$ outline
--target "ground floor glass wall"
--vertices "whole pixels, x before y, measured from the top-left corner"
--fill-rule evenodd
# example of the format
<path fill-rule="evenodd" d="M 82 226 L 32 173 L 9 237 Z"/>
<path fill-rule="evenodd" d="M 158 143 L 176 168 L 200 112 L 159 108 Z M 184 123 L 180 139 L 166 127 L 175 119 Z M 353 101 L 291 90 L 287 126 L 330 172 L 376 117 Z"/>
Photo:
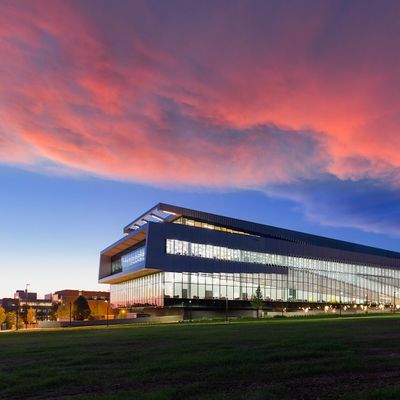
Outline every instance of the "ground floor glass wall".
<path fill-rule="evenodd" d="M 163 289 L 164 285 L 163 280 L 163 273 L 157 273 L 141 277 L 116 284 L 112 284 L 110 288 L 110 300 L 112 307 L 122 308 L 121 307 L 146 306 L 163 306 Z"/>
<path fill-rule="evenodd" d="M 249 300 L 259 285 L 265 299 L 283 299 L 285 295 L 286 281 L 288 277 L 284 274 L 242 274 L 220 273 L 182 273 L 164 272 L 165 290 L 165 297 L 174 298 L 213 299 Z"/>
<path fill-rule="evenodd" d="M 288 274 L 260 273 L 247 274 L 207 273 L 173 273 L 166 272 L 164 276 L 165 288 L 165 296 L 173 298 L 215 299 L 250 300 L 259 285 L 264 299 L 274 301 L 285 301 L 339 303 L 366 304 L 372 303 L 381 304 L 392 304 L 396 295 L 396 303 L 400 304 L 400 282 L 396 281 L 394 285 L 386 284 L 384 278 L 381 282 L 377 277 L 364 274 L 359 274 L 352 276 L 345 276 L 332 272 L 316 271 L 288 268 Z"/>
<path fill-rule="evenodd" d="M 396 295 L 396 304 L 400 304 L 400 280 L 394 277 L 389 278 L 381 275 L 378 270 L 360 272 L 353 274 L 347 274 L 321 269 L 309 270 L 298 268 L 282 268 L 282 273 L 216 273 L 162 272 L 131 280 L 118 284 L 111 285 L 111 302 L 114 307 L 127 307 L 143 305 L 162 306 L 164 297 L 169 298 L 196 299 L 213 299 L 250 300 L 259 285 L 265 301 L 292 301 L 316 303 L 336 303 L 341 302 L 350 304 L 393 304 Z"/>

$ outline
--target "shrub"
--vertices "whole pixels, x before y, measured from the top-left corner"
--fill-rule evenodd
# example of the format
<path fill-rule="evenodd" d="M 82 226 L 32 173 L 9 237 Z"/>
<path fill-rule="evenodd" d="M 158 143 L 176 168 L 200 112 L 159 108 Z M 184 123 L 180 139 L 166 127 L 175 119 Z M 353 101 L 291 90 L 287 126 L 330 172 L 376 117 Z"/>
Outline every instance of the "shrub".
<path fill-rule="evenodd" d="M 6 320 L 6 313 L 3 307 L 1 305 L 0 308 L 0 325 L 4 323 Z"/>

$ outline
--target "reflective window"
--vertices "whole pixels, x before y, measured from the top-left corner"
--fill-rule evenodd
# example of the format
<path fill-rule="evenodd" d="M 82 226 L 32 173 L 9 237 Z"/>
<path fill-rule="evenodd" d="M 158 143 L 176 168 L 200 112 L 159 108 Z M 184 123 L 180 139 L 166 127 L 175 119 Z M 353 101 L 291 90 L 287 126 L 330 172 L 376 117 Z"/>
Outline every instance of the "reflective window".
<path fill-rule="evenodd" d="M 172 222 L 174 223 L 197 227 L 206 229 L 215 230 L 231 233 L 245 235 L 253 236 L 257 236 L 258 238 L 258 235 L 251 234 L 246 232 L 240 231 L 225 227 L 211 224 L 209 223 L 198 221 L 193 220 L 185 217 L 181 217 Z"/>
<path fill-rule="evenodd" d="M 164 297 L 163 279 L 164 279 L 163 273 L 157 273 L 116 284 L 112 284 L 110 288 L 110 301 L 113 307 L 122 307 L 127 308 L 137 306 L 162 306 Z"/>
<path fill-rule="evenodd" d="M 218 275 L 218 283 L 206 281 L 207 275 L 196 275 L 196 296 L 200 298 L 221 298 L 227 296 L 231 299 L 249 299 L 259 284 L 266 299 L 318 302 L 337 302 L 342 301 L 347 303 L 366 304 L 374 303 L 379 304 L 392 304 L 395 296 L 400 296 L 400 271 L 390 268 L 380 268 L 376 266 L 357 265 L 331 260 L 323 260 L 248 251 L 206 244 L 194 243 L 172 239 L 166 239 L 166 253 L 171 254 L 185 256 L 210 258 L 234 262 L 241 262 L 275 266 L 285 268 L 281 274 L 269 274 L 267 267 L 265 274 L 249 274 L 245 277 L 241 274 L 228 274 Z M 180 297 L 186 294 L 190 297 L 190 291 L 171 294 Z"/>
<path fill-rule="evenodd" d="M 114 274 L 122 271 L 122 269 L 121 260 L 119 259 L 114 261 L 111 264 L 111 274 Z"/>
<path fill-rule="evenodd" d="M 143 246 L 128 253 L 122 256 L 121 259 L 122 270 L 124 270 L 129 267 L 136 264 L 144 261 L 145 257 L 145 246 Z"/>

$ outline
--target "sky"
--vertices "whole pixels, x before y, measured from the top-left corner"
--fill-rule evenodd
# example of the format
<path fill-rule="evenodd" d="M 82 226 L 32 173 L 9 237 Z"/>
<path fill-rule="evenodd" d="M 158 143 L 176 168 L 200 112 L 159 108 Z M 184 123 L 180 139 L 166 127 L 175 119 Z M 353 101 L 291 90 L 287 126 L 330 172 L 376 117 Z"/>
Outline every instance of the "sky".
<path fill-rule="evenodd" d="M 29 282 L 31 290 L 43 294 L 62 289 L 108 289 L 97 283 L 99 252 L 122 236 L 122 227 L 158 201 L 365 244 L 400 251 L 400 21 L 399 1 L 348 0 L 344 1 L 188 1 L 36 1 L 0 0 L 0 251 L 0 297 L 10 296 Z"/>

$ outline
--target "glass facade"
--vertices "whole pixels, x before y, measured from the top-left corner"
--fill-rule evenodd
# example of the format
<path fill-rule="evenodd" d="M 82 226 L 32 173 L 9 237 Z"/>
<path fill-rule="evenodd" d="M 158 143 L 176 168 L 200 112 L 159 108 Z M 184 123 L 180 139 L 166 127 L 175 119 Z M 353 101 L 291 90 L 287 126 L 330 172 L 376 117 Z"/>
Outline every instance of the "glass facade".
<path fill-rule="evenodd" d="M 222 273 L 212 273 L 164 272 L 164 289 L 165 297 L 169 298 L 214 299 L 250 300 L 259 285 L 263 294 L 263 298 L 267 300 L 272 299 L 277 299 L 281 300 L 285 299 L 285 294 L 287 282 L 287 274 L 244 274 Z"/>
<path fill-rule="evenodd" d="M 160 204 L 125 229 L 129 232 L 134 225 L 142 227 L 149 221 L 147 235 L 137 233 L 138 242 L 120 240 L 102 252 L 100 262 L 99 281 L 111 284 L 111 302 L 114 307 L 154 306 L 174 305 L 185 303 L 173 299 L 226 300 L 250 300 L 259 286 L 265 301 L 277 302 L 340 303 L 353 304 L 400 305 L 400 270 L 395 262 L 384 260 L 399 258 L 399 254 L 386 252 L 379 249 L 367 249 L 359 245 L 340 242 L 332 242 L 326 238 L 283 230 L 199 212 L 189 212 L 178 207 Z M 304 249 L 311 257 L 276 254 L 261 247 L 263 242 L 268 246 L 270 242 L 271 237 L 277 245 L 282 244 L 279 251 L 285 253 L 291 249 Z M 207 233 L 206 229 L 238 235 L 246 235 L 247 239 L 242 236 L 240 243 L 259 243 L 261 250 L 257 252 L 235 248 L 240 237 Z M 190 232 L 191 242 L 171 238 L 178 232 L 183 235 L 190 230 L 177 224 L 199 228 Z M 227 247 L 197 242 L 217 240 L 219 236 L 232 242 L 226 242 Z M 353 252 L 355 261 L 348 262 L 338 259 L 344 255 L 343 251 Z M 159 231 L 149 223 L 154 220 L 169 225 Z M 146 260 L 146 240 L 154 240 L 154 245 L 148 248 L 152 255 Z M 327 251 L 313 253 L 313 244 Z M 211 307 L 219 302 L 198 302 Z M 150 275 L 128 279 L 146 273 Z M 252 240 L 247 236 L 253 236 L 260 239 Z M 171 268 L 180 272 L 170 272 Z M 384 265 L 385 261 L 393 265 Z M 127 279 L 120 283 L 111 283 Z M 203 259 L 216 260 L 207 262 Z"/>
<path fill-rule="evenodd" d="M 128 280 L 118 284 L 112 284 L 110 290 L 110 300 L 112 307 L 127 308 L 135 306 L 163 306 L 163 273 L 157 273 L 130 280 Z"/>
<path fill-rule="evenodd" d="M 121 259 L 116 259 L 118 260 L 112 261 L 111 266 L 111 274 L 113 274 L 118 273 L 122 271 Z"/>
<path fill-rule="evenodd" d="M 237 234 L 252 236 L 256 236 L 258 235 L 251 234 L 246 232 L 240 231 L 225 227 L 211 224 L 204 222 L 193 220 L 185 217 L 181 217 L 172 222 L 174 223 L 197 227 L 207 229 L 220 231 Z"/>
<path fill-rule="evenodd" d="M 111 302 L 114 307 L 155 306 L 162 307 L 164 297 L 178 299 L 209 299 L 250 300 L 259 285 L 265 301 L 328 303 L 369 304 L 393 304 L 394 291 L 387 295 L 381 293 L 377 290 L 356 283 L 351 284 L 309 271 L 300 270 L 293 268 L 289 268 L 289 274 L 259 273 L 220 273 L 162 272 L 111 285 Z M 396 303 L 399 303 L 399 297 L 397 293 Z"/>
<path fill-rule="evenodd" d="M 369 302 L 387 304 L 392 304 L 394 295 L 399 296 L 400 280 L 400 270 L 332 261 L 289 256 L 266 253 L 262 253 L 189 242 L 172 239 L 166 239 L 166 253 L 183 256 L 199 257 L 238 262 L 242 262 L 276 266 L 284 268 L 283 274 L 253 274 L 224 274 L 220 273 L 206 274 L 182 274 L 182 282 L 179 275 L 174 275 L 173 292 L 171 290 L 171 276 L 166 274 L 165 287 L 165 294 L 174 297 L 188 295 L 206 299 L 213 292 L 212 298 L 226 297 L 224 286 L 229 299 L 237 299 L 242 298 L 244 293 L 250 298 L 256 287 L 260 285 L 264 298 L 278 301 L 283 300 L 318 302 L 344 302 L 349 303 L 364 304 Z M 184 287 L 183 276 L 192 276 L 199 289 Z M 203 291 L 200 281 L 204 277 L 210 279 L 220 289 L 209 289 L 211 284 L 203 283 L 209 287 Z M 242 287 L 246 287 L 246 291 L 242 291 Z"/>
<path fill-rule="evenodd" d="M 145 246 L 142 246 L 131 251 L 112 261 L 111 266 L 111 272 L 112 274 L 120 272 L 125 271 L 131 267 L 143 262 L 144 262 L 145 258 Z"/>
<path fill-rule="evenodd" d="M 145 257 L 145 247 L 143 246 L 141 247 L 136 249 L 122 256 L 121 259 L 122 270 L 124 270 L 128 268 L 133 265 L 137 264 L 144 261 Z"/>

